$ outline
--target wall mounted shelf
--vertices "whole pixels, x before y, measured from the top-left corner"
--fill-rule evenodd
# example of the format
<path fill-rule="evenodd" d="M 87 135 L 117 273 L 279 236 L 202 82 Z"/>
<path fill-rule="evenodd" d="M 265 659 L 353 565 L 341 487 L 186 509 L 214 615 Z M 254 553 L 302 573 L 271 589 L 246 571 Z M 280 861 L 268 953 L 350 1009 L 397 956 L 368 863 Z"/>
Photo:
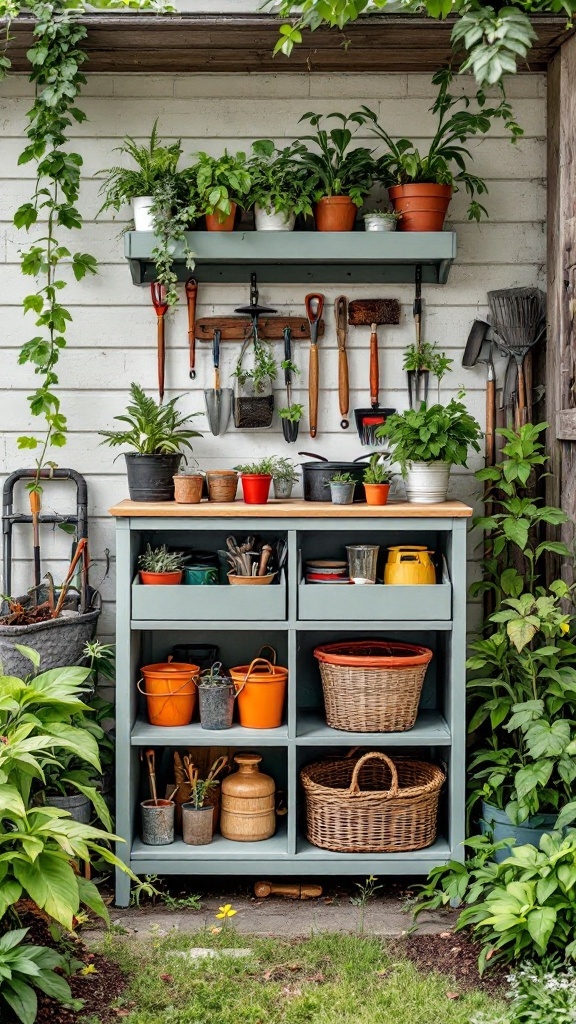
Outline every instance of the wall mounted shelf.
<path fill-rule="evenodd" d="M 197 259 L 193 274 L 201 282 L 229 284 L 246 283 L 254 271 L 262 283 L 329 284 L 414 283 L 417 264 L 422 266 L 423 283 L 445 284 L 457 251 L 457 241 L 455 232 L 336 232 L 332 233 L 236 231 L 229 233 L 199 231 L 187 233 L 187 243 Z M 155 265 L 151 254 L 155 244 L 155 235 L 147 232 L 128 232 L 124 235 L 125 255 L 129 262 L 134 285 L 145 285 L 155 280 Z M 183 247 L 180 242 L 175 249 L 175 270 L 181 282 L 192 274 L 185 266 Z"/>

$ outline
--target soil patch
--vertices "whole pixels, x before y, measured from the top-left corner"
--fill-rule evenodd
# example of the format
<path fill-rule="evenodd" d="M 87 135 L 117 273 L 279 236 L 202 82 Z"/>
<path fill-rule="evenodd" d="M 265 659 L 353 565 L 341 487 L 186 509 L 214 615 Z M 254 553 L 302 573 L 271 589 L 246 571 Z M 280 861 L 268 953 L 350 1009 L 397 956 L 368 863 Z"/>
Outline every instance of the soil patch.
<path fill-rule="evenodd" d="M 478 960 L 482 946 L 463 932 L 455 934 L 450 931 L 437 934 L 411 935 L 394 942 L 393 947 L 399 954 L 412 961 L 421 972 L 446 975 L 453 979 L 455 987 L 455 994 L 466 991 L 479 990 L 498 996 L 507 988 L 506 979 L 511 969 L 506 965 L 496 965 L 490 968 L 480 977 L 478 971 Z"/>

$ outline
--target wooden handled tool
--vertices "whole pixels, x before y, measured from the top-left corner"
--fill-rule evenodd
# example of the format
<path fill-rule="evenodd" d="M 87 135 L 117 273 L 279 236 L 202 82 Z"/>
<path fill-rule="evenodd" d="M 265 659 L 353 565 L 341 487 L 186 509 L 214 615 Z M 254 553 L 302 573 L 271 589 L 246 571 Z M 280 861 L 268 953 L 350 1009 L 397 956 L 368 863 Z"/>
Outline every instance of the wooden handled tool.
<path fill-rule="evenodd" d="M 261 899 L 273 895 L 279 895 L 294 899 L 303 899 L 317 898 L 322 896 L 323 890 L 321 886 L 308 884 L 278 884 L 267 881 L 260 881 L 255 883 L 254 888 L 254 893 L 256 897 Z"/>
<path fill-rule="evenodd" d="M 377 326 L 382 325 L 399 325 L 401 309 L 398 299 L 364 299 L 352 301 L 349 305 L 348 323 L 353 326 L 369 325 L 371 329 L 370 346 L 370 397 L 371 409 L 355 409 L 355 418 L 359 436 L 363 445 L 372 445 L 384 443 L 377 433 L 378 428 L 384 424 L 387 418 L 394 410 L 379 407 L 379 367 Z"/>
<path fill-rule="evenodd" d="M 258 576 L 262 576 L 266 575 L 267 568 L 270 557 L 272 553 L 272 547 L 268 544 L 264 544 L 261 551 L 257 574 Z"/>
<path fill-rule="evenodd" d="M 318 413 L 319 376 L 318 355 L 318 329 L 323 310 L 324 298 L 322 294 L 311 293 L 306 296 L 305 300 L 306 312 L 310 328 L 311 343 L 309 369 L 309 409 L 310 435 L 313 439 L 317 435 Z"/>
<path fill-rule="evenodd" d="M 347 297 L 342 295 L 335 299 L 335 318 L 338 349 L 338 378 L 339 408 L 342 419 L 340 425 L 342 429 L 347 429 L 349 425 L 349 382 L 348 361 L 346 349 L 348 318 L 348 302 Z"/>
<path fill-rule="evenodd" d="M 166 291 L 165 287 L 157 282 L 153 282 L 150 286 L 153 305 L 157 316 L 157 338 L 158 360 L 158 386 L 160 405 L 163 401 L 164 393 L 165 369 L 165 326 L 164 319 L 169 307 L 166 301 Z"/>
<path fill-rule="evenodd" d="M 154 803 L 157 804 L 157 793 L 155 769 L 155 753 L 153 749 L 148 749 L 145 753 L 150 784 L 151 797 Z"/>
<path fill-rule="evenodd" d="M 185 290 L 187 302 L 188 318 L 189 358 L 190 362 L 189 376 L 193 381 L 196 377 L 195 362 L 195 333 L 196 311 L 198 284 L 192 276 L 185 284 Z"/>

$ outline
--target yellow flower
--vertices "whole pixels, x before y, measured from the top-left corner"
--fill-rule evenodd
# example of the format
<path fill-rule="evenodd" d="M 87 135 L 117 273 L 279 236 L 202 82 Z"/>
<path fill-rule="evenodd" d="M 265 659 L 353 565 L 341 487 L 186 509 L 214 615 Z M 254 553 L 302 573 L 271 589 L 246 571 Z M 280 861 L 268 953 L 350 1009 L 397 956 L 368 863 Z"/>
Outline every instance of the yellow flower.
<path fill-rule="evenodd" d="M 96 968 L 94 964 L 89 964 L 84 966 L 80 972 L 82 976 L 86 976 L 92 974 L 98 973 Z"/>
<path fill-rule="evenodd" d="M 561 623 L 560 625 L 560 629 L 563 634 L 565 634 L 569 632 L 569 624 L 567 623 Z"/>
<path fill-rule="evenodd" d="M 237 911 L 233 909 L 231 904 L 227 904 L 218 908 L 220 912 L 215 915 L 216 919 L 221 920 L 225 920 L 232 917 L 236 915 Z"/>

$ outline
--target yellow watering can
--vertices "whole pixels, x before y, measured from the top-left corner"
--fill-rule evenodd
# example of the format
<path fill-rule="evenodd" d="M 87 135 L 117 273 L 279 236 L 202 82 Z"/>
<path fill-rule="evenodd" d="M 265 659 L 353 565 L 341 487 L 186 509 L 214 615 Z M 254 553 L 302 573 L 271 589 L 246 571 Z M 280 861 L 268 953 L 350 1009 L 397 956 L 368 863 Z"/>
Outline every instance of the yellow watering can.
<path fill-rule="evenodd" d="M 384 573 L 384 583 L 392 585 L 428 585 L 436 583 L 436 571 L 430 556 L 435 554 L 424 546 L 416 545 L 397 545 L 389 548 L 387 561 Z"/>

